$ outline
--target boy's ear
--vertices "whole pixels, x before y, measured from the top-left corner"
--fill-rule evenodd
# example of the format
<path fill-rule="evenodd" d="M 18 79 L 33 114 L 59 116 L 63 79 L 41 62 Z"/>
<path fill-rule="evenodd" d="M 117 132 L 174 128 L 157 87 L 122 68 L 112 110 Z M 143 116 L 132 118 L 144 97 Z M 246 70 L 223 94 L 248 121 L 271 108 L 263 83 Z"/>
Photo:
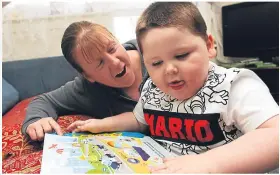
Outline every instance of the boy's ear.
<path fill-rule="evenodd" d="M 211 58 L 215 58 L 217 54 L 217 52 L 215 48 L 214 39 L 212 35 L 210 34 L 209 33 L 207 40 L 207 47 L 210 60 Z"/>

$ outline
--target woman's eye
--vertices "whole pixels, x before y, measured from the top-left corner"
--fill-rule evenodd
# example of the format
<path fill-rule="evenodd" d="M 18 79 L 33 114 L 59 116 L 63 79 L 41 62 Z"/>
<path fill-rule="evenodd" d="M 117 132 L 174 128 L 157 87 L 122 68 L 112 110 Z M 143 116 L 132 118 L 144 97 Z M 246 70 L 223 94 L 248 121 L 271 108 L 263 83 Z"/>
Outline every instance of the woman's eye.
<path fill-rule="evenodd" d="M 108 50 L 108 53 L 112 53 L 111 54 L 115 52 L 117 47 L 117 45 L 116 44 L 112 45 Z"/>
<path fill-rule="evenodd" d="M 160 66 L 158 65 L 162 64 L 163 61 L 155 61 L 157 62 L 153 62 L 152 65 L 153 66 Z"/>
<path fill-rule="evenodd" d="M 108 52 L 108 53 L 112 53 L 111 54 L 115 52 L 116 51 L 115 47 L 113 47 L 109 49 Z"/>
<path fill-rule="evenodd" d="M 176 55 L 175 58 L 179 59 L 183 59 L 189 55 L 189 53 L 183 53 L 185 54 Z"/>
<path fill-rule="evenodd" d="M 97 68 L 103 65 L 104 61 L 102 60 L 101 59 L 97 67 Z"/>

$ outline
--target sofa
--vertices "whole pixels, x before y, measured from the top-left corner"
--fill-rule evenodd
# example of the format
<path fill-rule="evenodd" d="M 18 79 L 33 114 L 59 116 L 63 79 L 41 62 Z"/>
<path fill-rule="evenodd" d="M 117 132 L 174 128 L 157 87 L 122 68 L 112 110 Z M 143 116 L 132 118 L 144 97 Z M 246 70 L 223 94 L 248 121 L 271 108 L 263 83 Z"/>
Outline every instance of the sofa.
<path fill-rule="evenodd" d="M 25 117 L 27 107 L 33 98 L 40 94 L 51 91 L 63 85 L 67 82 L 74 79 L 78 74 L 65 59 L 63 56 L 53 57 L 41 58 L 17 61 L 2 62 L 2 173 L 16 173 L 25 174 L 27 173 L 36 174 L 40 173 L 40 169 L 41 165 L 43 144 L 42 142 L 35 142 L 30 140 L 29 137 L 22 135 L 21 130 L 22 123 Z M 58 122 L 64 132 L 67 126 L 77 120 L 85 120 L 89 118 L 88 116 L 76 115 L 70 115 L 66 116 L 60 116 Z"/>
<path fill-rule="evenodd" d="M 41 166 L 43 145 L 42 142 L 33 142 L 27 136 L 22 135 L 21 130 L 22 123 L 25 117 L 27 106 L 35 96 L 58 88 L 67 82 L 74 79 L 78 74 L 65 59 L 62 55 L 57 57 L 52 57 L 18 61 L 3 62 L 2 65 L 2 139 L 2 173 L 23 174 L 39 174 Z M 89 118 L 89 116 L 79 115 L 69 115 L 65 116 L 59 116 L 58 123 L 61 127 L 63 131 L 72 123 L 77 120 L 85 120 Z M 277 169 L 269 173 L 278 174 L 279 170 Z"/>

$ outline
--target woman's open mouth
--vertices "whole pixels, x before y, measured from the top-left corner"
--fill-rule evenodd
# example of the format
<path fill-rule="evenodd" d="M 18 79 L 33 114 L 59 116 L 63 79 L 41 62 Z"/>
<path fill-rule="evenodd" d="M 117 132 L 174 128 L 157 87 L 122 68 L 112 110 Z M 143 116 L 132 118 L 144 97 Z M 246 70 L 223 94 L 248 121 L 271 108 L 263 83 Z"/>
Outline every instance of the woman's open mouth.
<path fill-rule="evenodd" d="M 125 75 L 126 71 L 126 66 L 124 66 L 124 69 L 114 77 L 119 78 Z"/>

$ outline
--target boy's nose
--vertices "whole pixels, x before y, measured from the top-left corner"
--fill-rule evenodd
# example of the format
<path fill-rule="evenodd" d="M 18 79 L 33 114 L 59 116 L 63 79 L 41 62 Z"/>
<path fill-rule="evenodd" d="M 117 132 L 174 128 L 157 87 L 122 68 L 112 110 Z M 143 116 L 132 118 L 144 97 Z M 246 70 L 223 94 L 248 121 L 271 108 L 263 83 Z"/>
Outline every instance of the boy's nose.
<path fill-rule="evenodd" d="M 178 67 L 177 69 L 176 65 L 169 63 L 171 64 L 167 64 L 166 66 L 165 73 L 166 75 L 170 75 L 178 73 Z"/>

